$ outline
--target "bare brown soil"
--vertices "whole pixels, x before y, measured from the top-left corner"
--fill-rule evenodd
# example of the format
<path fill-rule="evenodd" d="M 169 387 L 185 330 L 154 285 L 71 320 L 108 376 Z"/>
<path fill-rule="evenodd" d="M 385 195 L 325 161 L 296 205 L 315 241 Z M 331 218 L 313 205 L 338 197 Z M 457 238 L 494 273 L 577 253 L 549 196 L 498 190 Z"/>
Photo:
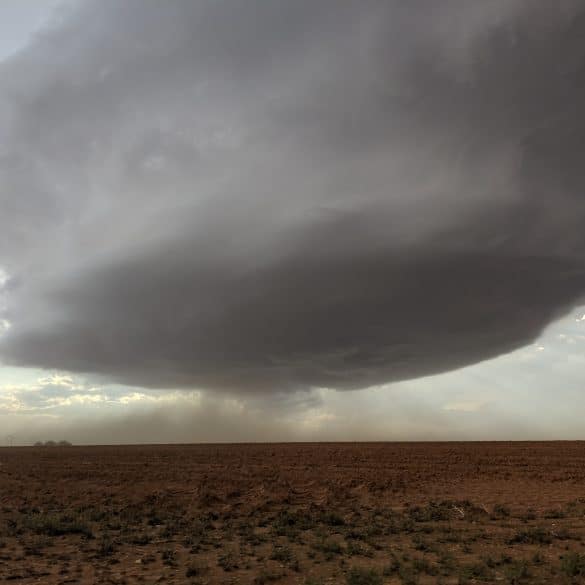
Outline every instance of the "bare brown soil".
<path fill-rule="evenodd" d="M 297 444 L 0 448 L 0 583 L 85 584 L 180 584 L 320 584 L 379 585 L 383 583 L 585 583 L 585 443 L 575 442 L 540 443 Z"/>

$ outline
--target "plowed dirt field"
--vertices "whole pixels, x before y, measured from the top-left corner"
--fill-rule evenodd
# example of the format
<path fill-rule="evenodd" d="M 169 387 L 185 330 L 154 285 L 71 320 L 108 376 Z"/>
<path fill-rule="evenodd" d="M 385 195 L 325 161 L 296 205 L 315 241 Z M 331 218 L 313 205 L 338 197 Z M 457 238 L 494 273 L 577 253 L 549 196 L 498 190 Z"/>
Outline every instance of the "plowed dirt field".
<path fill-rule="evenodd" d="M 456 443 L 284 444 L 69 447 L 17 447 L 0 449 L 0 583 L 33 584 L 206 584 L 339 584 L 360 585 L 391 583 L 585 583 L 585 442 L 549 442 L 545 443 Z"/>

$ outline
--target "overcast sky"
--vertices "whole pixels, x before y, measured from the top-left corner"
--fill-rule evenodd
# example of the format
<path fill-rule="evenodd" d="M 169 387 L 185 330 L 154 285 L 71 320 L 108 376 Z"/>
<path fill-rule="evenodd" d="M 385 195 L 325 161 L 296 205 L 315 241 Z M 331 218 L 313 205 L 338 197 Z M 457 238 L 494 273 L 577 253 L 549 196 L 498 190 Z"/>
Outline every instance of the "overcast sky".
<path fill-rule="evenodd" d="M 515 0 L 375 1 L 201 0 L 2 0 L 0 14 L 0 428 L 21 443 L 50 438 L 92 443 L 266 440 L 585 439 L 582 422 L 585 355 L 585 171 L 585 2 L 572 0 L 556 3 Z"/>

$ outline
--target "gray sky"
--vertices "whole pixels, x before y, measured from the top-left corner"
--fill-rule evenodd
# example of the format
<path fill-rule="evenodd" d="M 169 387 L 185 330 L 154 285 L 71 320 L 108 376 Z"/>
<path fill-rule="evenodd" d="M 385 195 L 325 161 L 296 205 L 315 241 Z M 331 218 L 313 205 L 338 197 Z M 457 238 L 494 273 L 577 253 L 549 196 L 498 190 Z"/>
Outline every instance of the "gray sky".
<path fill-rule="evenodd" d="M 519 0 L 426 2 L 230 1 L 79 0 L 70 3 L 5 0 L 0 6 L 0 331 L 0 424 L 25 442 L 59 435 L 78 442 L 139 441 L 338 439 L 583 438 L 579 418 L 583 373 L 585 254 L 582 146 L 585 5 L 581 2 L 537 3 Z"/>
<path fill-rule="evenodd" d="M 0 37 L 0 58 L 4 59 L 21 49 L 29 43 L 36 32 L 51 23 L 59 14 L 59 5 L 66 4 L 57 0 L 5 0 L 0 7 L 0 13 L 2 24 L 2 33 Z"/>

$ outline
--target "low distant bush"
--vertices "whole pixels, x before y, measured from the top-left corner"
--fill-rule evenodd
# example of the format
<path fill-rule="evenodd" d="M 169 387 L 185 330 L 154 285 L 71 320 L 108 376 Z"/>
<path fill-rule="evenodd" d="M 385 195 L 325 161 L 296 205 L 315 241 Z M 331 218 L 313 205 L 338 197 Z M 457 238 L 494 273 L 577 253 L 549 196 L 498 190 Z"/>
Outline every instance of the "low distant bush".
<path fill-rule="evenodd" d="M 383 585 L 383 578 L 378 572 L 373 569 L 368 569 L 353 567 L 347 576 L 347 585 Z"/>
<path fill-rule="evenodd" d="M 105 557 L 113 555 L 116 549 L 115 542 L 109 534 L 105 533 L 101 535 L 101 536 L 98 542 L 97 552 L 98 556 Z"/>
<path fill-rule="evenodd" d="M 192 562 L 187 566 L 186 573 L 186 577 L 198 577 L 205 574 L 209 571 L 209 567 L 206 563 L 198 562 Z"/>
<path fill-rule="evenodd" d="M 524 581 L 530 578 L 530 573 L 527 562 L 524 560 L 514 560 L 504 568 L 504 574 L 510 584 L 514 585 Z"/>
<path fill-rule="evenodd" d="M 552 541 L 552 536 L 550 532 L 542 528 L 537 527 L 519 531 L 507 542 L 510 544 L 550 544 Z"/>
<path fill-rule="evenodd" d="M 565 556 L 562 560 L 561 565 L 561 572 L 570 577 L 585 576 L 585 555 L 582 555 L 576 552 L 571 552 Z"/>
<path fill-rule="evenodd" d="M 239 568 L 239 559 L 237 554 L 233 549 L 228 549 L 218 556 L 218 564 L 224 571 L 228 572 L 236 570 Z"/>
<path fill-rule="evenodd" d="M 263 569 L 260 574 L 255 577 L 253 583 L 255 585 L 265 585 L 272 582 L 281 580 L 284 575 L 278 571 L 270 571 L 266 569 Z"/>
<path fill-rule="evenodd" d="M 66 515 L 46 514 L 32 514 L 25 521 L 27 527 L 36 534 L 51 536 L 61 536 L 69 534 L 80 534 L 88 538 L 93 536 L 92 530 L 88 523 L 81 518 Z"/>
<path fill-rule="evenodd" d="M 500 518 L 504 518 L 509 517 L 511 513 L 509 508 L 505 505 L 501 504 L 495 504 L 493 510 L 493 516 Z"/>

